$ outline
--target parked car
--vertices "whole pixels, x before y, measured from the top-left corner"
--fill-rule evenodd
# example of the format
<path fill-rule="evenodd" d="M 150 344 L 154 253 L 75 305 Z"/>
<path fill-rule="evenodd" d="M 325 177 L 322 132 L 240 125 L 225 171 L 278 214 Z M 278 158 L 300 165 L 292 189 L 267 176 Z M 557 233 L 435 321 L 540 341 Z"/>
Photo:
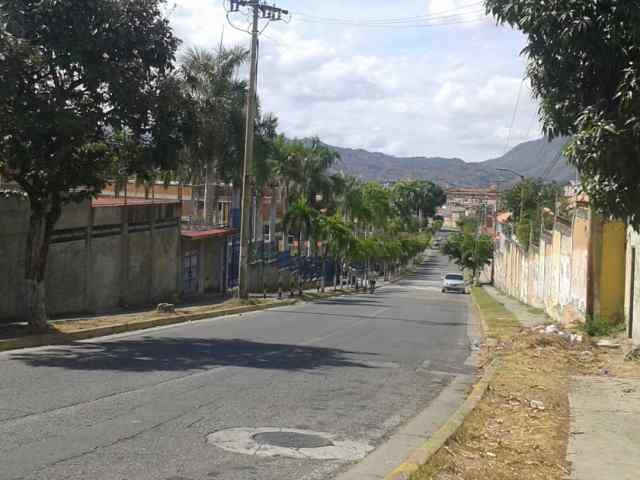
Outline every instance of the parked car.
<path fill-rule="evenodd" d="M 442 293 L 451 292 L 466 293 L 466 283 L 462 274 L 456 273 L 448 273 L 443 276 L 442 287 Z"/>

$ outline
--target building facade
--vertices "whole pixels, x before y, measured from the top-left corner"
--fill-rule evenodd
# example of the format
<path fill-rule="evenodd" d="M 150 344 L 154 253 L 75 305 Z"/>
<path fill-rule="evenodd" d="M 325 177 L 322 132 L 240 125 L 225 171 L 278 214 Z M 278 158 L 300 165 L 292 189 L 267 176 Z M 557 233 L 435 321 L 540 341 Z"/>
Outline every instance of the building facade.
<path fill-rule="evenodd" d="M 447 200 L 444 206 L 438 211 L 438 215 L 443 216 L 443 227 L 450 229 L 456 229 L 459 221 L 465 217 L 473 216 L 478 217 L 482 216 L 484 223 L 490 222 L 491 229 L 493 226 L 493 220 L 497 208 L 499 195 L 496 186 L 484 189 L 478 188 L 449 188 L 446 192 Z"/>

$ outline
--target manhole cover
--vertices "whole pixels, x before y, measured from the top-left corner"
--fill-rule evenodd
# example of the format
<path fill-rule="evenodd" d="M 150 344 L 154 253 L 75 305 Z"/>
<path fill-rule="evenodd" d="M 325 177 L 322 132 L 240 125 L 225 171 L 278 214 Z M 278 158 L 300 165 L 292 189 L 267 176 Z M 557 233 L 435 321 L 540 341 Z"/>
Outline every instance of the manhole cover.
<path fill-rule="evenodd" d="M 264 432 L 253 435 L 253 439 L 261 445 L 271 445 L 279 447 L 300 449 L 301 448 L 317 448 L 333 446 L 333 442 L 319 435 L 301 433 L 286 431 L 275 431 L 273 432 Z"/>
<path fill-rule="evenodd" d="M 365 457 L 374 447 L 366 443 L 348 440 L 341 440 L 335 435 L 316 431 L 274 427 L 246 428 L 239 427 L 222 430 L 207 435 L 207 443 L 227 451 L 243 454 L 262 457 L 285 457 L 301 459 L 356 461 Z"/>

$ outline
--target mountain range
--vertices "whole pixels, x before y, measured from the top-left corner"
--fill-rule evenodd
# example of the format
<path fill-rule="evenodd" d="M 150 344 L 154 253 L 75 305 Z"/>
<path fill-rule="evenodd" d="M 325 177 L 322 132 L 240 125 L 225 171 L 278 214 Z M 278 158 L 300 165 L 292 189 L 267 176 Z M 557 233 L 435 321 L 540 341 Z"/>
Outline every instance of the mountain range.
<path fill-rule="evenodd" d="M 496 169 L 505 168 L 513 170 L 527 177 L 540 178 L 561 183 L 566 183 L 576 178 L 576 170 L 567 163 L 566 159 L 562 153 L 562 149 L 567 142 L 568 138 L 558 138 L 550 142 L 546 139 L 540 139 L 519 144 L 500 157 L 479 162 L 467 162 L 458 158 L 428 157 L 397 157 L 377 152 L 371 152 L 361 149 L 351 149 L 328 145 L 340 154 L 341 159 L 336 169 L 367 181 L 372 180 L 383 182 L 407 179 L 423 179 L 432 181 L 444 187 L 487 187 L 498 184 L 512 184 L 518 180 L 518 176 Z"/>

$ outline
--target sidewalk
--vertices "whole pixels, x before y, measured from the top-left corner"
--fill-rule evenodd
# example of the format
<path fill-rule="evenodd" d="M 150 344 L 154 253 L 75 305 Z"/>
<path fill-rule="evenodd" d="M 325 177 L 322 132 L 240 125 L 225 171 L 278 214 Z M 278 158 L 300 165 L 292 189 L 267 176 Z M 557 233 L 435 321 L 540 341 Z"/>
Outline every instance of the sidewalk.
<path fill-rule="evenodd" d="M 529 328 L 544 324 L 548 322 L 548 318 L 546 314 L 533 307 L 524 304 L 517 300 L 502 293 L 493 286 L 486 285 L 482 288 L 497 301 L 502 304 L 515 315 L 524 327 Z"/>
<path fill-rule="evenodd" d="M 210 296 L 177 304 L 174 311 L 160 312 L 151 306 L 133 309 L 120 308 L 94 315 L 78 315 L 53 319 L 50 323 L 51 331 L 38 334 L 31 332 L 26 322 L 17 322 L 0 324 L 0 351 L 65 343 L 108 335 L 182 323 L 214 317 L 247 313 L 282 306 L 292 305 L 301 302 L 322 300 L 338 296 L 368 293 L 362 287 L 357 291 L 351 288 L 334 290 L 333 286 L 326 286 L 324 294 L 316 288 L 306 288 L 300 297 L 296 288 L 292 296 L 288 290 L 283 291 L 282 299 L 278 299 L 278 293 L 269 292 L 264 299 L 263 294 L 255 293 L 251 294 L 251 300 L 248 305 L 230 296 Z M 403 277 L 401 275 L 389 281 L 378 280 L 377 289 L 394 283 Z"/>
<path fill-rule="evenodd" d="M 627 480 L 637 479 L 640 473 L 640 378 L 628 378 L 601 376 L 574 376 L 571 380 L 569 399 L 571 415 L 571 424 L 567 457 L 572 465 L 571 480 L 599 480 L 604 479 Z"/>
<path fill-rule="evenodd" d="M 571 465 L 571 480 L 601 480 L 606 479 L 627 480 L 636 479 L 640 470 L 640 377 L 616 367 L 609 361 L 599 357 L 598 350 L 594 350 L 596 363 L 609 366 L 598 375 L 589 375 L 573 374 L 567 379 L 569 383 L 568 389 L 570 420 L 569 436 L 567 450 L 567 460 Z M 517 317 L 524 326 L 529 328 L 544 324 L 547 320 L 546 315 L 500 292 L 492 286 L 483 286 L 484 290 Z M 608 358 L 623 352 L 603 352 Z M 640 367 L 636 372 L 640 376 Z"/>

